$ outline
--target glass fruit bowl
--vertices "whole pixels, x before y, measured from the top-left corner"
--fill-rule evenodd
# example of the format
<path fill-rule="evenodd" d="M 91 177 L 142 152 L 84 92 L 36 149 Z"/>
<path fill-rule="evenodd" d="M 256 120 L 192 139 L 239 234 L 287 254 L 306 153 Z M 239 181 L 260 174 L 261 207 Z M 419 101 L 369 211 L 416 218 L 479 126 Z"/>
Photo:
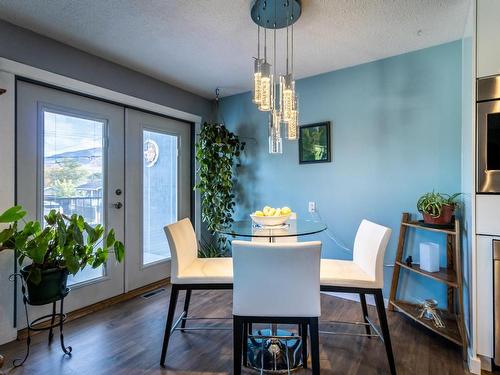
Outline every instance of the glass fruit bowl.
<path fill-rule="evenodd" d="M 256 224 L 263 226 L 276 226 L 283 225 L 289 218 L 291 214 L 290 212 L 289 214 L 276 216 L 260 216 L 252 214 L 250 216 L 253 222 Z"/>

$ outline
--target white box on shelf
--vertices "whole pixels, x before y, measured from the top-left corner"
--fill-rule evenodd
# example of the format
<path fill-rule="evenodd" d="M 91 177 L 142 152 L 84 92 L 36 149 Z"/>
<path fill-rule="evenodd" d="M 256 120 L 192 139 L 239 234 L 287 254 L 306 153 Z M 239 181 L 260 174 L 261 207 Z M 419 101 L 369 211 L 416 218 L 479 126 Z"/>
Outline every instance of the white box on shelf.
<path fill-rule="evenodd" d="M 439 272 L 440 266 L 439 245 L 435 243 L 429 242 L 421 242 L 420 245 L 420 268 L 428 272 Z"/>

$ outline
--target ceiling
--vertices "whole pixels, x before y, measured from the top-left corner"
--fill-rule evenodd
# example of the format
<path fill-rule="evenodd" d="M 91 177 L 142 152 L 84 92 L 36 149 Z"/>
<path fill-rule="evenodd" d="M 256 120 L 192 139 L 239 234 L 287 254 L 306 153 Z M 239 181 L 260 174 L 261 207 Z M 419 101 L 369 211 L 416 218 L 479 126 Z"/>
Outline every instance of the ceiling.
<path fill-rule="evenodd" d="M 0 0 L 0 18 L 23 27 L 208 98 L 213 98 L 215 88 L 220 86 L 223 96 L 251 90 L 253 67 L 252 57 L 256 55 L 257 28 L 250 17 L 251 0 L 43 0 Z M 295 63 L 296 77 L 301 78 L 367 62 L 455 40 L 462 37 L 470 0 L 303 0 L 303 14 L 294 27 L 295 41 Z M 284 33 L 278 32 L 278 66 L 284 66 Z"/>

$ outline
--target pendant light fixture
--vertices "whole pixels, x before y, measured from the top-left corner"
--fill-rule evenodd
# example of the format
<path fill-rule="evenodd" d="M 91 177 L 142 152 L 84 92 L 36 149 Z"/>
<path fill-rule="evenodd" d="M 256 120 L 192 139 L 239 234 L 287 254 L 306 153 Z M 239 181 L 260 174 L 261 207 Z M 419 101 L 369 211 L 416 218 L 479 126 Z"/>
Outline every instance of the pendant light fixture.
<path fill-rule="evenodd" d="M 293 72 L 294 74 L 293 55 L 294 42 L 293 37 L 293 23 L 291 29 L 291 60 L 289 57 L 289 47 L 290 43 L 289 38 L 289 26 L 287 26 L 286 35 L 286 41 L 287 45 L 286 52 L 286 74 L 280 77 L 280 96 L 282 99 L 281 103 L 282 119 L 286 126 L 287 130 L 286 138 L 289 140 L 298 140 L 298 102 L 295 90 L 295 82 Z M 289 71 L 289 65 L 291 66 Z"/>
<path fill-rule="evenodd" d="M 273 83 L 272 90 L 273 91 L 272 98 L 272 109 L 269 121 L 269 153 L 276 154 L 280 154 L 283 152 L 282 147 L 281 126 L 282 114 L 278 106 L 276 106 L 276 99 L 274 93 L 276 88 Z M 273 46 L 274 54 L 273 58 L 274 68 L 274 76 L 276 76 L 276 28 L 273 32 L 274 41 Z"/>
<path fill-rule="evenodd" d="M 254 64 L 254 78 L 253 101 L 259 110 L 269 112 L 269 153 L 282 153 L 282 125 L 285 129 L 285 137 L 289 140 L 298 140 L 298 102 L 295 89 L 294 70 L 294 50 L 293 25 L 300 17 L 302 9 L 300 0 L 255 0 L 251 9 L 251 17 L 258 26 L 257 34 L 258 38 L 257 45 L 258 52 Z M 277 67 L 276 50 L 276 30 L 286 28 L 286 47 L 285 74 L 278 76 L 276 72 Z M 273 30 L 273 68 L 268 61 L 267 53 L 267 29 Z M 261 60 L 260 49 L 260 27 L 264 28 L 264 58 Z M 274 77 L 279 77 L 275 83 Z M 288 37 L 291 30 L 291 38 Z M 275 73 L 271 72 L 272 67 Z M 289 53 L 291 49 L 291 57 Z"/>
<path fill-rule="evenodd" d="M 260 26 L 258 26 L 258 30 L 257 57 L 254 61 L 254 78 L 253 99 L 253 103 L 260 106 L 262 96 L 261 95 L 261 79 L 262 75 L 261 70 L 261 66 L 264 61 L 260 57 Z"/>
<path fill-rule="evenodd" d="M 259 110 L 264 111 L 271 111 L 273 106 L 273 99 L 272 95 L 273 91 L 273 76 L 271 73 L 271 66 L 267 60 L 267 33 L 265 28 L 264 31 L 264 60 L 260 64 L 260 78 L 261 84 L 260 95 L 260 102 L 258 106 Z"/>

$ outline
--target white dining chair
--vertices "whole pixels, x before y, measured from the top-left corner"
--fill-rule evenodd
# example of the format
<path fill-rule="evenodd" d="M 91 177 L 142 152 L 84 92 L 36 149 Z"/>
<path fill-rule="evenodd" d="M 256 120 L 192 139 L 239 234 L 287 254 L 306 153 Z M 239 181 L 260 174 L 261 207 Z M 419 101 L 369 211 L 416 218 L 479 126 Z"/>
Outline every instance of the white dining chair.
<path fill-rule="evenodd" d="M 201 290 L 232 289 L 233 285 L 233 269 L 232 258 L 198 258 L 198 245 L 195 232 L 189 219 L 185 218 L 164 228 L 170 248 L 171 254 L 171 282 L 172 286 L 164 336 L 160 365 L 164 366 L 170 337 L 171 333 L 176 330 L 178 325 L 181 324 L 180 331 L 184 330 L 186 326 L 191 295 L 192 290 Z M 174 325 L 173 321 L 179 293 L 182 289 L 186 291 L 186 296 L 183 311 Z"/>
<path fill-rule="evenodd" d="M 246 241 L 232 241 L 234 275 L 233 308 L 234 375 L 241 374 L 242 355 L 247 343 L 248 331 L 245 326 L 254 323 L 283 324 L 298 324 L 302 329 L 302 338 L 307 337 L 307 326 L 310 332 L 312 369 L 314 375 L 319 374 L 319 351 L 318 318 L 321 314 L 320 297 L 320 274 L 321 242 L 283 243 L 258 243 Z M 302 364 L 307 368 L 307 350 Z M 303 349 L 306 343 L 302 341 Z"/>
<path fill-rule="evenodd" d="M 352 261 L 328 259 L 321 259 L 321 271 L 320 275 L 321 291 L 343 293 L 356 293 L 360 295 L 364 324 L 366 328 L 366 336 L 371 336 L 371 326 L 384 343 L 391 373 L 395 375 L 396 371 L 382 290 L 384 284 L 383 265 L 385 252 L 391 233 L 391 229 L 363 219 L 359 227 L 355 238 Z M 366 304 L 366 294 L 374 296 L 377 311 L 381 330 L 381 335 L 370 320 Z"/>

